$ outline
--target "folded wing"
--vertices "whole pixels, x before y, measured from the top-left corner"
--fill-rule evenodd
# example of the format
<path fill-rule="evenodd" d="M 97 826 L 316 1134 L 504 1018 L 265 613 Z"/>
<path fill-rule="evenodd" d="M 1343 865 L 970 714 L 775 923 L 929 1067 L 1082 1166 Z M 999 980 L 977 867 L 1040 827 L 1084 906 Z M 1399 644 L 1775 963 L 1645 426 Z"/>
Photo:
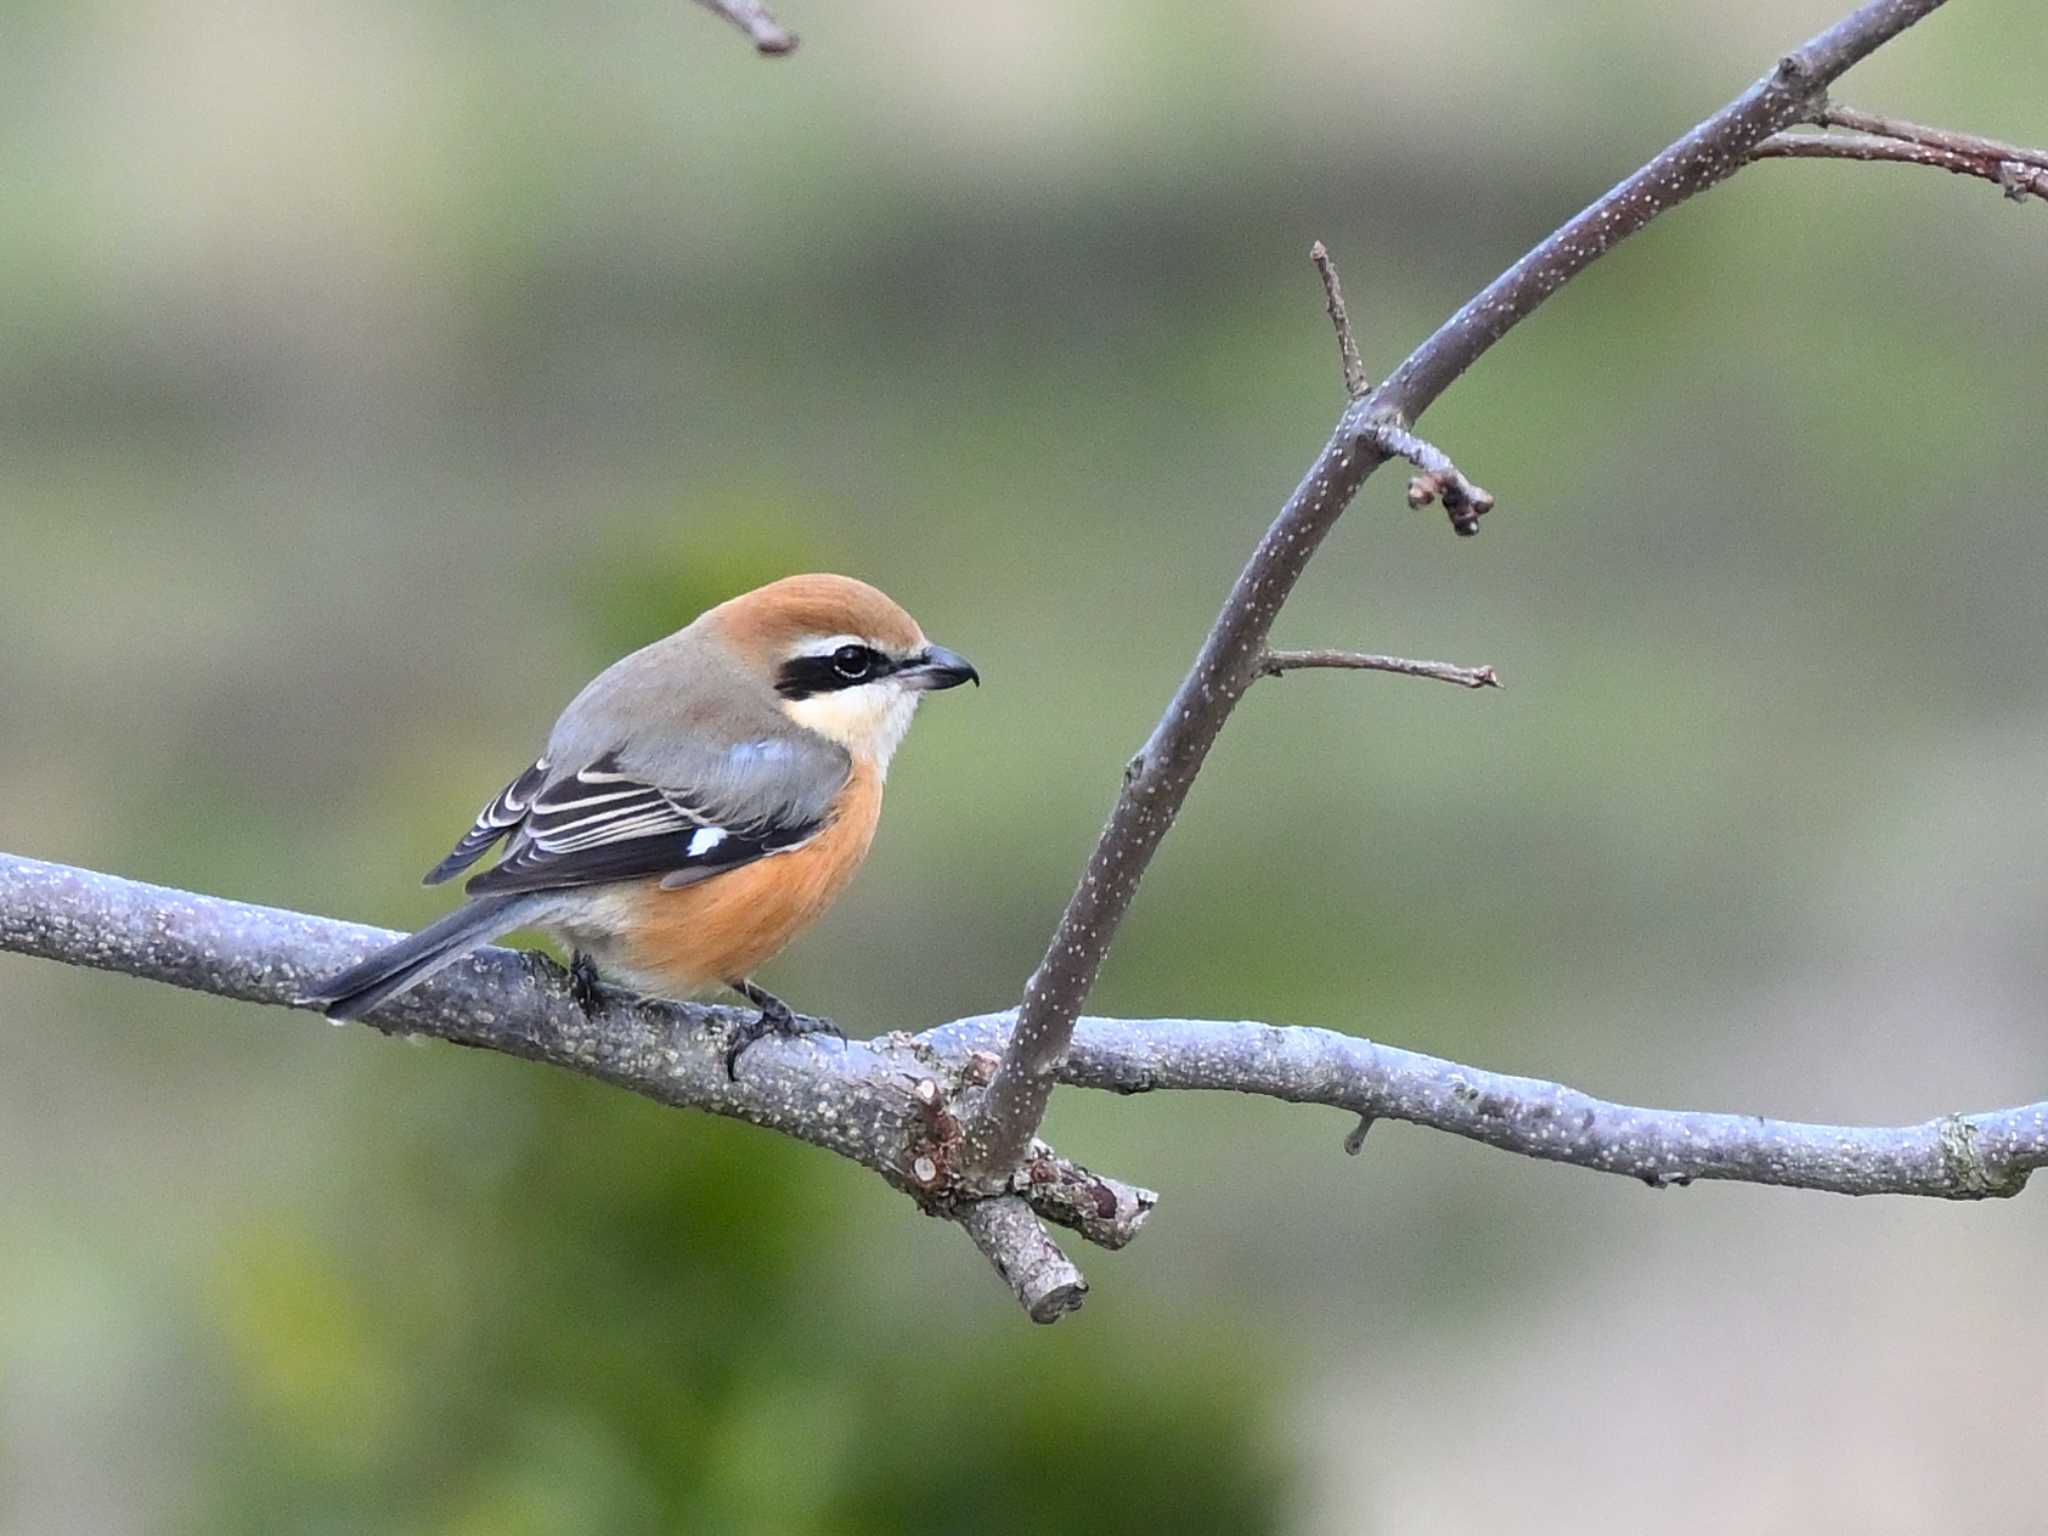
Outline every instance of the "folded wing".
<path fill-rule="evenodd" d="M 447 856 L 426 875 L 423 883 L 430 885 L 442 883 L 472 864 L 525 819 L 535 797 L 546 782 L 550 761 L 544 756 L 510 783 L 480 811 L 471 829 L 456 844 Z"/>
<path fill-rule="evenodd" d="M 622 767 L 616 754 L 605 754 L 576 772 L 551 777 L 544 757 L 487 806 L 472 828 L 428 879 L 443 879 L 472 863 L 498 839 L 511 835 L 502 861 L 466 882 L 471 895 L 542 891 L 656 876 L 674 888 L 805 844 L 827 825 L 829 796 L 748 804 L 731 794 L 730 774 L 721 785 L 723 805 L 689 786 L 657 785 Z M 757 742 L 735 750 L 759 750 Z"/>

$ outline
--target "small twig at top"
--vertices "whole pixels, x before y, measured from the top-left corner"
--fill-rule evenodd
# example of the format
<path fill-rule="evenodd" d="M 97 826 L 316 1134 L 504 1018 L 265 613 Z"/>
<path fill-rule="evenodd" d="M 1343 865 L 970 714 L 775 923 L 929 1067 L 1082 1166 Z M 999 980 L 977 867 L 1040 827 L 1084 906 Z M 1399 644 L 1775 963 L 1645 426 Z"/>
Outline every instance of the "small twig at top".
<path fill-rule="evenodd" d="M 722 17 L 749 37 L 760 54 L 771 56 L 785 55 L 796 50 L 799 38 L 786 30 L 758 0 L 697 0 L 698 4 Z"/>
<path fill-rule="evenodd" d="M 1311 257 L 1321 279 L 1325 297 L 1326 310 L 1336 334 L 1344 383 L 1348 397 L 1355 400 L 1363 397 L 1370 390 L 1370 382 L 1355 340 L 1334 261 L 1323 243 L 1318 239 L 1312 244 Z"/>
<path fill-rule="evenodd" d="M 1293 670 L 1324 669 L 1376 671 L 1443 681 L 1470 689 L 1503 687 L 1493 666 L 1470 668 L 1450 663 L 1326 649 L 1307 650 L 1267 650 L 1260 665 L 1261 676 L 1277 676 Z"/>

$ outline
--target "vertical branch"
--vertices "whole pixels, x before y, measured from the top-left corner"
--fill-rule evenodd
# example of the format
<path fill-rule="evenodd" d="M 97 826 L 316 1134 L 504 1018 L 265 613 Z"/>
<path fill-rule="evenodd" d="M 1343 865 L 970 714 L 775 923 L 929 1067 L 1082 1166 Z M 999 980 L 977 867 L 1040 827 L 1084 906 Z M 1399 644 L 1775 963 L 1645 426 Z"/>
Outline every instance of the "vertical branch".
<path fill-rule="evenodd" d="M 996 1074 L 965 1123 L 970 1167 L 997 1175 L 1021 1159 L 1040 1120 L 1078 1013 L 1148 864 L 1183 803 L 1210 749 L 1240 698 L 1256 678 L 1279 608 L 1341 511 L 1381 458 L 1357 442 L 1356 403 L 1256 548 L 1185 678 L 1147 741 L 1125 768 L 1123 787 L 1044 957 L 1025 987 L 1014 1030 Z"/>
<path fill-rule="evenodd" d="M 1350 404 L 1323 450 L 1253 551 L 1186 676 L 1142 749 L 1126 767 L 1122 789 L 1039 966 L 1026 985 L 1014 1029 L 996 1074 L 965 1122 L 969 1167 L 988 1178 L 1019 1162 L 1044 1112 L 1075 1023 L 1145 870 L 1177 814 L 1212 744 L 1258 672 L 1273 621 L 1314 553 L 1367 477 L 1388 455 L 1377 434 L 1412 423 L 1465 369 L 1572 277 L 1661 214 L 1735 174 L 1764 137 L 1802 119 L 1828 85 L 1854 64 L 1939 7 L 1943 0 L 1873 0 L 1781 60 L 1773 71 L 1554 232 L 1449 319 L 1377 389 Z"/>

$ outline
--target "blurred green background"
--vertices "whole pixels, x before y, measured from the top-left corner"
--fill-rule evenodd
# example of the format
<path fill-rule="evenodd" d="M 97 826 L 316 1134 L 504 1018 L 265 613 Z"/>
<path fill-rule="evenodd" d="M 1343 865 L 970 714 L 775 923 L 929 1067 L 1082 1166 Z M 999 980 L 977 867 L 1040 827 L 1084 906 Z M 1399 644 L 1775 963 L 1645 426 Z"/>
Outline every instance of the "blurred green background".
<path fill-rule="evenodd" d="M 589 673 L 726 594 L 799 568 L 871 577 L 979 663 L 989 686 L 926 712 L 857 894 L 764 979 L 857 1032 L 923 1025 L 1014 999 L 1138 744 L 1252 542 L 1329 430 L 1340 391 L 1307 245 L 1338 254 L 1369 366 L 1381 370 L 1543 232 L 1837 15 L 1844 0 L 937 4 L 786 1 L 803 50 L 775 63 L 691 5 L 177 0 L 154 6 L 13 2 L 0 55 L 0 846 L 171 884 L 403 926 L 446 907 L 416 882 Z M 805 1532 L 1924 1530 L 1936 1521 L 2034 1522 L 2048 1465 L 2013 1453 L 2048 1362 L 2038 1310 L 2046 1196 L 1958 1208 L 1709 1186 L 1664 1194 L 1391 1126 L 1348 1161 L 1341 1116 L 1224 1099 L 1060 1097 L 1049 1127 L 1066 1151 L 1166 1192 L 1145 1243 L 1084 1258 L 1096 1291 L 1077 1319 L 1034 1331 L 960 1236 L 826 1155 L 528 1066 L 10 957 L 0 966 L 0 1531 Z M 1918 168 L 1762 165 L 1601 263 L 1486 359 L 1425 424 L 1502 503 L 1473 542 L 1374 481 L 1283 616 L 1279 639 L 1496 663 L 1507 692 L 1309 674 L 1254 692 L 1157 862 L 1095 999 L 1100 1010 L 1320 1023 L 1644 1101 L 1884 1121 L 2038 1098 L 2044 1090 L 2048 521 L 2048 211 Z M 2025 141 L 2047 139 L 2048 38 L 2035 0 L 1959 0 L 1849 80 L 1846 101 Z"/>

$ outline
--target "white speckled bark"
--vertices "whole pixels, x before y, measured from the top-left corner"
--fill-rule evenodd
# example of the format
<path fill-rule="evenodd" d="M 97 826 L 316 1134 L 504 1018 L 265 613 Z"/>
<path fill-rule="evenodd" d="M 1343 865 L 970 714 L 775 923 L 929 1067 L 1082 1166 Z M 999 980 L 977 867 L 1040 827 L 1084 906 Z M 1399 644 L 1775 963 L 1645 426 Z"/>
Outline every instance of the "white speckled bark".
<path fill-rule="evenodd" d="M 542 957 L 487 947 L 378 1010 L 365 1023 L 386 1033 L 425 1035 L 565 1067 L 667 1103 L 731 1116 L 813 1143 L 867 1166 L 932 1210 L 960 1219 L 986 1198 L 1017 1190 L 1035 1212 L 1107 1247 L 1120 1247 L 1138 1234 L 1157 1196 L 1062 1159 L 1050 1150 L 1009 1180 L 976 1184 L 959 1169 L 959 1125 L 949 1112 L 966 1055 L 948 1059 L 906 1034 L 843 1045 L 832 1037 L 766 1038 L 747 1050 L 736 1082 L 726 1076 L 720 1032 L 754 1013 L 711 1005 L 650 1003 L 622 994 L 588 1017 L 570 996 L 565 972 Z M 390 931 L 165 888 L 0 853 L 0 949 L 123 973 L 249 1002 L 291 1006 L 307 987 L 398 937 Z M 1012 1256 L 1020 1273 L 1050 1241 L 1042 1232 Z M 914 1180 L 909 1171 L 918 1157 L 930 1158 L 933 1178 Z M 1020 1236 L 1013 1220 L 985 1231 Z"/>

